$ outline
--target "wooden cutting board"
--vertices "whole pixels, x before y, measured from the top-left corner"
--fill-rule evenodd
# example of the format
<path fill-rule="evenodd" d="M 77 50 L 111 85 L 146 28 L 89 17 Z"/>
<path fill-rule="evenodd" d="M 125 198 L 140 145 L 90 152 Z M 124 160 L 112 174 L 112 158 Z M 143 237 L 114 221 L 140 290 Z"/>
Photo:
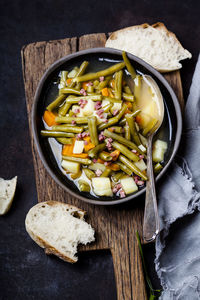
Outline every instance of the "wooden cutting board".
<path fill-rule="evenodd" d="M 94 227 L 96 234 L 96 242 L 87 246 L 81 247 L 82 250 L 110 249 L 112 254 L 115 273 L 118 300 L 138 300 L 147 299 L 141 261 L 136 238 L 136 230 L 142 235 L 143 209 L 143 200 L 140 205 L 131 203 L 113 207 L 108 207 L 96 206 L 85 203 L 71 196 L 55 183 L 45 169 L 36 150 L 36 145 L 34 144 L 31 126 L 31 112 L 35 91 L 41 77 L 48 67 L 58 59 L 74 52 L 88 48 L 101 47 L 105 46 L 106 36 L 103 32 L 102 34 L 95 34 L 85 35 L 78 38 L 77 37 L 45 42 L 38 42 L 27 45 L 23 47 L 21 53 L 22 57 L 23 73 L 30 132 L 35 173 L 38 198 L 38 202 L 50 200 L 55 200 L 73 204 L 82 209 L 86 210 L 88 215 L 87 221 Z M 165 75 L 178 97 L 182 106 L 184 106 L 181 81 L 179 71 Z"/>

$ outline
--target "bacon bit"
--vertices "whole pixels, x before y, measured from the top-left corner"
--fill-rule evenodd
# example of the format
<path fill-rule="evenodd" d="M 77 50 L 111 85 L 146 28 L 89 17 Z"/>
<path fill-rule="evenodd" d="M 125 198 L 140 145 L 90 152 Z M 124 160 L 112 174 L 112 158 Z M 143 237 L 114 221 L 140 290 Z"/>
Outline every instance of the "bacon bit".
<path fill-rule="evenodd" d="M 96 163 L 97 161 L 98 160 L 94 158 L 92 161 L 94 162 L 92 163 Z"/>
<path fill-rule="evenodd" d="M 72 120 L 71 124 L 74 125 L 76 124 L 76 121 L 74 120 Z"/>
<path fill-rule="evenodd" d="M 80 133 L 78 133 L 76 137 L 76 139 L 81 139 L 82 138 L 82 134 Z"/>
<path fill-rule="evenodd" d="M 109 164 L 109 162 L 105 161 L 104 164 L 106 166 L 110 165 Z"/>
<path fill-rule="evenodd" d="M 121 184 L 116 184 L 113 189 L 113 193 L 117 193 L 121 188 L 122 187 Z"/>
<path fill-rule="evenodd" d="M 115 116 L 118 114 L 119 110 L 117 109 L 115 110 L 114 110 L 112 114 Z"/>
<path fill-rule="evenodd" d="M 124 190 L 122 188 L 119 192 L 119 194 L 120 198 L 124 198 L 126 196 Z"/>
<path fill-rule="evenodd" d="M 100 76 L 102 77 L 99 77 L 99 81 L 101 82 L 104 81 L 104 76 Z"/>
<path fill-rule="evenodd" d="M 84 145 L 88 145 L 88 141 L 86 139 L 84 142 Z"/>
<path fill-rule="evenodd" d="M 89 102 L 87 100 L 81 99 L 80 99 L 78 103 L 82 109 L 83 107 L 84 109 L 85 105 Z"/>
<path fill-rule="evenodd" d="M 84 132 L 81 134 L 83 138 L 89 136 L 89 132 Z"/>
<path fill-rule="evenodd" d="M 113 141 L 113 139 L 112 138 L 108 138 L 108 142 L 112 143 Z"/>
<path fill-rule="evenodd" d="M 102 106 L 101 102 L 99 101 L 97 101 L 95 105 L 95 110 L 99 110 Z"/>
<path fill-rule="evenodd" d="M 144 159 L 144 155 L 139 155 L 140 160 L 141 159 Z"/>
<path fill-rule="evenodd" d="M 85 85 L 88 86 L 93 86 L 93 83 L 91 82 L 89 82 Z"/>
<path fill-rule="evenodd" d="M 104 173 L 99 169 L 98 168 L 95 172 L 95 173 L 97 176 L 98 177 L 102 175 L 100 174 Z"/>
<path fill-rule="evenodd" d="M 80 108 L 79 110 L 78 108 L 74 110 L 75 115 L 76 114 L 80 113 Z"/>
<path fill-rule="evenodd" d="M 134 176 L 134 180 L 136 184 L 137 184 L 140 178 L 138 176 Z"/>
<path fill-rule="evenodd" d="M 86 92 L 85 89 L 82 88 L 80 91 L 81 94 L 85 96 L 88 94 Z"/>
<path fill-rule="evenodd" d="M 104 141 L 106 138 L 103 133 L 103 132 L 104 131 L 100 132 L 99 137 L 99 141 Z"/>
<path fill-rule="evenodd" d="M 143 186 L 144 185 L 144 181 L 140 180 L 138 180 L 137 183 L 138 186 Z"/>
<path fill-rule="evenodd" d="M 100 110 L 96 110 L 98 111 L 96 112 L 99 117 L 104 113 L 104 109 L 98 109 Z"/>
<path fill-rule="evenodd" d="M 137 150 L 133 149 L 132 148 L 131 152 L 136 153 L 137 153 Z"/>

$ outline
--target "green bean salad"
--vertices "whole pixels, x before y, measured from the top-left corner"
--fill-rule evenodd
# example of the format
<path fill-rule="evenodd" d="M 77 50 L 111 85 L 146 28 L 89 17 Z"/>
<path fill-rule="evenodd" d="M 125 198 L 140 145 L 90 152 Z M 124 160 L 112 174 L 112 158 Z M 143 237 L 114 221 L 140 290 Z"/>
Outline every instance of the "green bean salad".
<path fill-rule="evenodd" d="M 121 198 L 136 192 L 143 187 L 148 179 L 146 173 L 146 152 L 147 136 L 153 128 L 156 121 L 153 115 L 154 109 L 152 105 L 148 105 L 148 100 L 153 94 L 151 87 L 145 80 L 144 76 L 137 73 L 127 57 L 125 52 L 122 53 L 123 61 L 112 65 L 112 66 L 94 73 L 87 73 L 88 61 L 84 61 L 79 67 L 75 67 L 71 70 L 64 70 L 59 73 L 58 94 L 55 100 L 48 105 L 45 110 L 43 115 L 44 129 L 40 131 L 42 136 L 52 139 L 61 145 L 60 164 L 63 172 L 70 180 L 74 181 L 80 191 L 90 193 L 95 197 L 104 196 L 111 197 L 114 195 Z M 162 140 L 158 139 L 154 142 L 153 151 L 154 172 L 158 173 L 163 167 L 164 155 L 167 149 L 167 143 Z M 140 107 L 138 103 L 146 98 L 147 108 L 145 113 L 141 112 Z M 128 85 L 126 80 L 127 76 L 131 76 L 134 83 L 134 91 Z"/>

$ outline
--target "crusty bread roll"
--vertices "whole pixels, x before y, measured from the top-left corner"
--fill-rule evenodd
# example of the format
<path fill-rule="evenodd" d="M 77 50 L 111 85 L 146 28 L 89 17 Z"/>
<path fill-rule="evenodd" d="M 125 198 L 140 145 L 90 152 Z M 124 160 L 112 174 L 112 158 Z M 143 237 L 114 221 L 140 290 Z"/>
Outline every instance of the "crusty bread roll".
<path fill-rule="evenodd" d="M 191 53 L 188 50 L 184 49 L 176 37 L 174 33 L 168 31 L 163 23 L 157 23 L 153 25 L 145 24 L 129 27 L 113 32 L 110 36 L 106 42 L 105 47 L 115 48 L 121 50 L 123 50 L 132 54 L 139 57 L 151 65 L 156 69 L 161 72 L 167 72 L 176 70 L 181 68 L 182 66 L 180 62 L 181 60 L 192 57 Z"/>
<path fill-rule="evenodd" d="M 2 178 L 0 178 L 0 215 L 3 215 L 7 213 L 11 206 L 14 198 L 17 182 L 17 176 L 16 176 L 10 180 L 5 180 Z"/>
<path fill-rule="evenodd" d="M 30 236 L 40 247 L 45 248 L 46 254 L 53 254 L 57 256 L 63 260 L 68 262 L 75 263 L 78 259 L 76 255 L 77 251 L 77 247 L 79 243 L 84 244 L 84 245 L 95 240 L 94 235 L 94 230 L 91 225 L 84 221 L 85 212 L 79 209 L 74 206 L 59 202 L 55 201 L 48 201 L 46 202 L 42 202 L 37 204 L 30 209 L 26 217 L 25 223 L 26 229 Z"/>

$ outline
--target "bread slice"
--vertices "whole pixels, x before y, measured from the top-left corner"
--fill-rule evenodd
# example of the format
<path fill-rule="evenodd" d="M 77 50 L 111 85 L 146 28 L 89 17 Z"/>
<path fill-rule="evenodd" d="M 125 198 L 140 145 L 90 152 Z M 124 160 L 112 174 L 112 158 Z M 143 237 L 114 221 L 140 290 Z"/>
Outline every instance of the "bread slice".
<path fill-rule="evenodd" d="M 57 256 L 63 260 L 71 263 L 75 263 L 78 259 L 76 255 L 77 251 L 77 247 L 79 243 L 84 244 L 84 245 L 91 242 L 95 240 L 94 235 L 94 230 L 91 225 L 84 221 L 85 212 L 81 210 L 74 206 L 59 202 L 55 201 L 49 201 L 43 202 L 37 204 L 30 209 L 26 217 L 25 224 L 26 229 L 30 236 L 40 247 L 45 248 L 47 254 L 53 254 Z"/>
<path fill-rule="evenodd" d="M 13 201 L 16 189 L 17 180 L 17 176 L 16 176 L 10 180 L 5 180 L 2 178 L 0 178 L 0 215 L 3 215 L 7 213 L 11 206 Z"/>
<path fill-rule="evenodd" d="M 181 44 L 176 37 L 175 34 L 167 30 L 167 29 L 163 23 L 159 22 L 153 25 L 145 24 L 129 27 L 113 32 L 110 36 L 106 42 L 105 47 L 116 48 L 116 49 L 123 50 L 132 54 L 139 57 L 151 65 L 156 69 L 161 72 L 167 72 L 176 70 L 181 68 L 182 66 L 180 62 L 181 60 L 192 57 L 191 53 L 187 50 L 183 48 Z"/>

